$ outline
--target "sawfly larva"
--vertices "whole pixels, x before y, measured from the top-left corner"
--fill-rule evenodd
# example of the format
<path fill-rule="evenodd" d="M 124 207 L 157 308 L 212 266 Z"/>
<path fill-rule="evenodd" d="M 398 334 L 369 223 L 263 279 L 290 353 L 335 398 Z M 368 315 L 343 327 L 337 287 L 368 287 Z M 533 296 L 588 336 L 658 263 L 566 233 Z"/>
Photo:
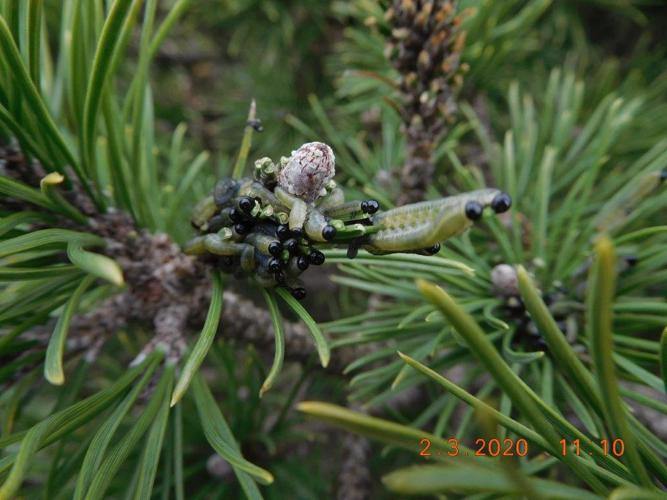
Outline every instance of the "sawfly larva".
<path fill-rule="evenodd" d="M 305 290 L 298 278 L 308 267 L 324 264 L 325 258 L 321 248 L 347 246 L 349 258 L 354 258 L 360 248 L 376 255 L 403 252 L 433 255 L 439 251 L 441 242 L 460 234 L 482 217 L 484 209 L 489 207 L 498 214 L 511 208 L 511 197 L 496 189 L 485 189 L 399 207 L 382 212 L 376 200 L 345 201 L 344 191 L 333 180 L 335 161 L 332 149 L 323 143 L 307 143 L 277 164 L 265 157 L 255 162 L 254 178 L 233 179 L 225 178 L 218 181 L 211 195 L 195 207 L 192 222 L 201 234 L 186 244 L 185 251 L 190 254 L 204 256 L 225 271 L 240 277 L 250 277 L 263 287 L 286 286 L 297 299 L 305 298 Z"/>

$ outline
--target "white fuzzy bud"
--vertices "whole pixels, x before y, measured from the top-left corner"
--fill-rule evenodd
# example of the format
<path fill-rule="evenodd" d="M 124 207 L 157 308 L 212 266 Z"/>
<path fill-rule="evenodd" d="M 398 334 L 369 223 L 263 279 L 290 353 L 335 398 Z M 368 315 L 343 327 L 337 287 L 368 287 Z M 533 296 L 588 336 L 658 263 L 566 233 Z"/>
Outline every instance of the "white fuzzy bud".
<path fill-rule="evenodd" d="M 516 270 L 513 266 L 506 264 L 501 264 L 494 267 L 491 273 L 491 281 L 495 290 L 499 295 L 508 297 L 513 296 L 519 296 L 518 278 Z"/>
<path fill-rule="evenodd" d="M 332 149 L 326 144 L 319 142 L 313 142 L 304 144 L 292 154 L 278 175 L 278 183 L 281 188 L 294 195 L 299 197 L 308 202 L 313 202 L 321 195 L 325 186 L 335 176 L 335 158 Z"/>
<path fill-rule="evenodd" d="M 208 459 L 206 465 L 207 472 L 212 476 L 217 478 L 224 479 L 231 479 L 234 471 L 228 462 L 224 458 L 217 454 L 212 454 Z"/>

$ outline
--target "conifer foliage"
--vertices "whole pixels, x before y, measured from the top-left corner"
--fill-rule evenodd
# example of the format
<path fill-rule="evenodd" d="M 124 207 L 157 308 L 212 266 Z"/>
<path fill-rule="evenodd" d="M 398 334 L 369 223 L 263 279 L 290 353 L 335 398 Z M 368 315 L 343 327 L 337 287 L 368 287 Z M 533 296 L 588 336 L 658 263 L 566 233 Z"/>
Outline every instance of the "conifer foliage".
<path fill-rule="evenodd" d="M 244 498 L 363 499 L 418 495 L 436 498 L 664 498 L 667 481 L 667 58 L 661 27 L 667 12 L 660 2 L 587 0 L 352 0 L 348 1 L 210 0 L 0 0 L 0 498 Z"/>

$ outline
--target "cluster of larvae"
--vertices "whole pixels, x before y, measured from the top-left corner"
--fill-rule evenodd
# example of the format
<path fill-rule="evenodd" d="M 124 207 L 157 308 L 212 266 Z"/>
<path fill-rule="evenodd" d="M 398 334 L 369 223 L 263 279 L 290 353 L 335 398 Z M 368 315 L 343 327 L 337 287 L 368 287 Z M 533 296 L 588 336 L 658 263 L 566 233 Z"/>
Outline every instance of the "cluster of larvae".
<path fill-rule="evenodd" d="M 347 247 L 347 257 L 354 258 L 360 248 L 375 255 L 404 252 L 432 255 L 440 250 L 440 242 L 461 233 L 482 216 L 484 208 L 490 206 L 497 214 L 508 210 L 511 205 L 510 196 L 495 189 L 485 189 L 381 211 L 376 200 L 345 201 L 344 192 L 334 181 L 335 159 L 330 146 L 319 142 L 311 142 L 303 145 L 288 158 L 282 157 L 277 164 L 267 157 L 255 161 L 253 178 L 232 179 L 224 178 L 217 183 L 212 194 L 196 206 L 192 221 L 199 234 L 185 246 L 188 254 L 205 256 L 222 270 L 240 277 L 250 277 L 263 287 L 283 286 L 297 299 L 305 298 L 306 292 L 298 277 L 310 266 L 323 264 L 326 258 L 321 249 L 328 247 Z"/>

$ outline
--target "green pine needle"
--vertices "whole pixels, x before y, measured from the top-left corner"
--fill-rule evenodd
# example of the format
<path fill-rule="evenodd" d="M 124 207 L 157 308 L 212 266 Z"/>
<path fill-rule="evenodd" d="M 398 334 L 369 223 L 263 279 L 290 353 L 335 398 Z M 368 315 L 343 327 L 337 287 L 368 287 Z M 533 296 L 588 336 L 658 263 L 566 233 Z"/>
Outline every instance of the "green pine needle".
<path fill-rule="evenodd" d="M 70 322 L 72 317 L 79 305 L 82 296 L 94 281 L 96 277 L 89 275 L 84 278 L 74 292 L 65 307 L 56 324 L 54 331 L 49 340 L 44 367 L 44 377 L 51 383 L 55 385 L 62 385 L 65 380 L 63 365 L 63 355 L 65 344 Z"/>
<path fill-rule="evenodd" d="M 176 405 L 187 391 L 193 378 L 196 374 L 209 351 L 215 337 L 219 325 L 223 302 L 223 286 L 222 281 L 218 272 L 212 273 L 212 288 L 211 301 L 203 328 L 184 365 L 175 388 L 171 397 L 170 407 Z"/>

